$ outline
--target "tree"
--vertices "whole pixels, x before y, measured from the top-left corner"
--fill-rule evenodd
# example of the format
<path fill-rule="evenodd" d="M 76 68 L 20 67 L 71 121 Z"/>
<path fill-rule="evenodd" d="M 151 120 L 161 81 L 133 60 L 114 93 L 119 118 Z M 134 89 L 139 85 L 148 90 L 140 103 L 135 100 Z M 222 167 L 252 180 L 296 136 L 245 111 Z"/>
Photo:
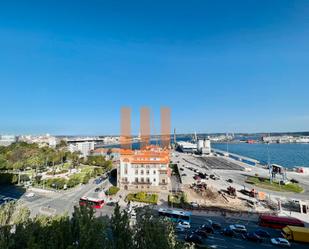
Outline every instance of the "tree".
<path fill-rule="evenodd" d="M 133 234 L 132 230 L 130 226 L 130 222 L 128 214 L 126 211 L 120 211 L 120 208 L 118 204 L 117 204 L 114 210 L 114 213 L 111 219 L 112 240 L 112 248 L 119 249 L 129 249 L 134 248 L 133 245 Z"/>
<path fill-rule="evenodd" d="M 5 157 L 3 156 L 5 155 L 0 154 L 0 170 L 4 170 L 8 168 L 8 163 Z"/>
<path fill-rule="evenodd" d="M 137 221 L 134 229 L 135 233 L 134 239 L 136 244 L 135 249 L 156 249 L 158 248 L 163 249 L 176 249 L 184 248 L 183 244 L 179 243 L 176 239 L 174 228 L 171 222 L 164 220 L 161 218 L 154 216 L 151 210 L 146 208 L 137 217 Z"/>

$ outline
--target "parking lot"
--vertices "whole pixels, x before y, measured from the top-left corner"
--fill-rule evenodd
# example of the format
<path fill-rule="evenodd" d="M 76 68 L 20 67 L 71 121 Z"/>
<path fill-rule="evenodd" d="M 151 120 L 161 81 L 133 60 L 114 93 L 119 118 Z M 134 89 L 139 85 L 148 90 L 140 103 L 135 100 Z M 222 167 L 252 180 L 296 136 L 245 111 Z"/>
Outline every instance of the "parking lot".
<path fill-rule="evenodd" d="M 209 219 L 222 225 L 222 229 L 230 225 L 234 224 L 238 224 L 245 225 L 248 232 L 253 232 L 258 229 L 262 229 L 266 231 L 273 237 L 281 237 L 281 231 L 279 230 L 268 228 L 263 228 L 258 225 L 256 221 L 252 221 L 244 220 L 236 218 L 228 218 L 217 216 L 205 216 L 193 215 L 191 218 L 191 227 L 187 232 L 178 233 L 178 237 L 180 240 L 184 240 L 185 235 L 195 230 L 203 224 L 207 224 L 207 220 Z M 221 230 L 217 231 L 215 230 L 214 234 L 209 235 L 207 239 L 204 239 L 203 245 L 212 248 L 223 248 L 227 249 L 232 248 L 241 248 L 239 249 L 248 248 L 266 249 L 275 248 L 279 248 L 271 243 L 269 239 L 264 239 L 262 243 L 245 240 L 240 236 L 229 237 L 221 234 Z M 299 249 L 303 249 L 308 248 L 308 244 L 303 244 L 291 242 L 291 248 Z"/>

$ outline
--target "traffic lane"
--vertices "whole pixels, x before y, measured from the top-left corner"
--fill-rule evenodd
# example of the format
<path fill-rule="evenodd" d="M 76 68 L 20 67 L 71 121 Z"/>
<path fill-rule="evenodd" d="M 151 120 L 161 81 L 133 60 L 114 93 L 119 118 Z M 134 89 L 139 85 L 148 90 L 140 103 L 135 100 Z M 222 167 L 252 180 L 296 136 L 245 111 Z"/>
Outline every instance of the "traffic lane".
<path fill-rule="evenodd" d="M 269 239 L 264 240 L 262 243 L 258 243 L 245 240 L 240 237 L 229 237 L 222 235 L 220 231 L 215 231 L 214 235 L 210 235 L 205 241 L 205 244 L 213 248 L 273 248 L 277 248 L 276 246 L 272 245 Z M 216 216 L 199 216 L 193 215 L 195 216 L 191 216 L 191 229 L 187 232 L 192 232 L 200 226 L 207 223 L 207 219 L 210 219 L 221 224 L 222 225 L 222 229 L 232 224 L 241 224 L 246 226 L 248 232 L 253 232 L 258 229 L 262 229 L 268 232 L 273 237 L 281 237 L 281 231 L 276 229 L 267 228 L 261 227 L 254 221 L 249 221 L 241 220 L 233 218 L 229 218 L 225 219 L 224 217 Z M 291 242 L 291 248 L 299 249 L 303 249 L 307 248 L 308 249 L 308 245 Z M 186 234 L 185 233 L 178 234 L 179 238 L 183 240 Z"/>

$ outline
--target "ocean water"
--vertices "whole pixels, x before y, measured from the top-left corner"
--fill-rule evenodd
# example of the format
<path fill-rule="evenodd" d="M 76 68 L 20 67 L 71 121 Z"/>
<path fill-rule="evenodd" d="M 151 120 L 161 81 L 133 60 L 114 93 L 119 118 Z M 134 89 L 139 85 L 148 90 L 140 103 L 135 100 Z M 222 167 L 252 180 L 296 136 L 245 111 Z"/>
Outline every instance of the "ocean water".
<path fill-rule="evenodd" d="M 284 166 L 288 168 L 292 168 L 296 166 L 302 166 L 309 167 L 309 144 L 262 144 L 232 143 L 228 144 L 224 143 L 213 143 L 212 146 L 213 148 L 222 150 L 226 151 L 228 146 L 228 152 L 237 154 L 258 160 L 263 164 L 267 164 L 268 160 L 268 149 L 269 151 L 270 163 L 278 164 Z"/>

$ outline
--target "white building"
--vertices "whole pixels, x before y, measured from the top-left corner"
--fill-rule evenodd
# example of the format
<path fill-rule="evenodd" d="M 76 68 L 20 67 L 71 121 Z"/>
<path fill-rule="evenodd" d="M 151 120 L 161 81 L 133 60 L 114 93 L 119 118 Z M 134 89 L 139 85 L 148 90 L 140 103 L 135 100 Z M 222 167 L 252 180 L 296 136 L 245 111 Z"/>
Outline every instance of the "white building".
<path fill-rule="evenodd" d="M 152 146 L 144 150 L 121 150 L 120 163 L 117 172 L 118 176 L 117 179 L 119 187 L 126 190 L 139 191 L 155 191 L 168 190 L 170 181 L 170 177 L 171 173 L 169 167 L 169 151 L 160 149 L 159 147 Z"/>
<path fill-rule="evenodd" d="M 211 144 L 209 139 L 200 139 L 199 141 L 198 139 L 197 146 L 197 151 L 201 154 L 210 154 L 211 152 Z"/>
<path fill-rule="evenodd" d="M 176 149 L 181 151 L 184 152 L 192 153 L 197 151 L 197 144 L 189 142 L 184 141 L 180 141 L 176 143 Z"/>
<path fill-rule="evenodd" d="M 8 146 L 13 143 L 16 142 L 17 138 L 16 140 L 16 136 L 10 135 L 0 135 L 0 146 Z"/>
<path fill-rule="evenodd" d="M 27 135 L 21 136 L 19 137 L 19 141 L 21 141 L 29 143 L 36 143 L 40 145 L 38 146 L 49 146 L 54 148 L 57 144 L 58 143 L 58 139 L 56 137 L 49 135 L 51 134 L 48 134 L 44 135 L 37 135 L 39 136 Z"/>
<path fill-rule="evenodd" d="M 69 144 L 68 148 L 70 152 L 81 152 L 82 156 L 85 157 L 89 155 L 92 150 L 94 150 L 94 147 L 95 143 L 93 142 L 77 142 L 79 143 Z"/>

